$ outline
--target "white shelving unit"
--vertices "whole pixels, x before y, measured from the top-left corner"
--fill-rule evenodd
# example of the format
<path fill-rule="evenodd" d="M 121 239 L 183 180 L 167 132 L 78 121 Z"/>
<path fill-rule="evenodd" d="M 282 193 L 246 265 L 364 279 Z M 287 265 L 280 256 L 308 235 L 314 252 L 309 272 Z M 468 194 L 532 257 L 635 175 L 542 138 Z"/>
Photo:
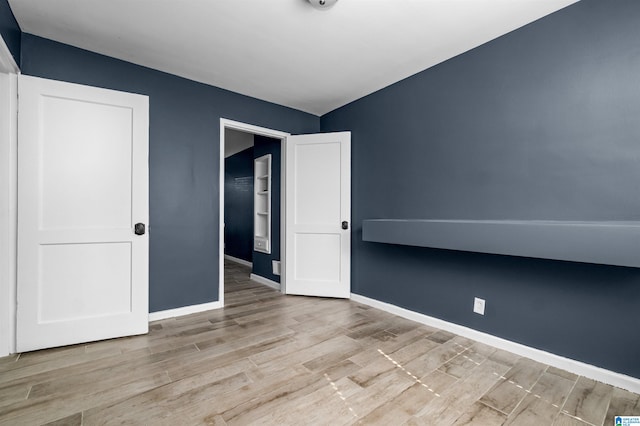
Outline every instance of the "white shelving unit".
<path fill-rule="evenodd" d="M 254 250 L 269 254 L 271 253 L 271 159 L 271 154 L 267 154 L 254 160 Z"/>

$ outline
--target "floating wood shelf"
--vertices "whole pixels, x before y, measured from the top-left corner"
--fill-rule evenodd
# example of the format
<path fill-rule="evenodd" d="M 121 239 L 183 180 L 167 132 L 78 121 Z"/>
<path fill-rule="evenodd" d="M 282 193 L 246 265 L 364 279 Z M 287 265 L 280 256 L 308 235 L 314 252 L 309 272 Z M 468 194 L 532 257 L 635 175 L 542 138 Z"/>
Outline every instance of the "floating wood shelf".
<path fill-rule="evenodd" d="M 640 267 L 640 222 L 615 222 L 530 221 L 448 220 L 413 220 L 373 219 L 363 221 L 363 241 L 426 247 L 516 256 L 631 267 Z"/>

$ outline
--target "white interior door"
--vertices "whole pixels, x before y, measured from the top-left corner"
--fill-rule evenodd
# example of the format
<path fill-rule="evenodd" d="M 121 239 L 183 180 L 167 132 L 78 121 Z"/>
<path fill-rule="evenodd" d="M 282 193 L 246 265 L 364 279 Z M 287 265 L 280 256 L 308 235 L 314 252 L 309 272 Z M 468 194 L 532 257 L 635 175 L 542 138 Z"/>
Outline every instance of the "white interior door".
<path fill-rule="evenodd" d="M 20 75 L 19 79 L 18 202 L 17 330 L 16 341 L 19 352 L 148 332 L 148 234 L 137 235 L 134 231 L 135 223 L 148 224 L 148 98 L 144 96 Z"/>
<path fill-rule="evenodd" d="M 286 257 L 285 265 L 286 294 L 346 298 L 350 298 L 350 253 L 351 233 L 350 218 L 351 214 L 350 173 L 350 132 L 289 136 L 286 142 Z"/>

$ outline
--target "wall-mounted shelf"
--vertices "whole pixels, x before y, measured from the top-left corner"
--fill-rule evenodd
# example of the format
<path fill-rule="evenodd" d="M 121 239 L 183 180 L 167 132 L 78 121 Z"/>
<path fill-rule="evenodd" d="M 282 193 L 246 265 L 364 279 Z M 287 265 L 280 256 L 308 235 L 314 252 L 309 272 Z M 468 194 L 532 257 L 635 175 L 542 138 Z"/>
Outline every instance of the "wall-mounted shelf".
<path fill-rule="evenodd" d="M 271 154 L 267 154 L 254 160 L 254 250 L 269 254 L 271 253 L 271 158 Z"/>
<path fill-rule="evenodd" d="M 432 220 L 410 220 L 375 219 L 363 221 L 362 241 L 426 247 L 506 255 L 632 267 L 640 267 L 640 222 L 512 221 Z"/>

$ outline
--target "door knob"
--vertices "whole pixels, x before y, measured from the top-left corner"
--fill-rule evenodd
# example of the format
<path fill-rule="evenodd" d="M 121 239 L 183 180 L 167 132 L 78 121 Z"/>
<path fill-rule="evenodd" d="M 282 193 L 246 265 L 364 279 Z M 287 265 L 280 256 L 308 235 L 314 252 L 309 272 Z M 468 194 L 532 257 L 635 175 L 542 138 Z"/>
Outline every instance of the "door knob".
<path fill-rule="evenodd" d="M 343 221 L 342 224 L 342 228 L 343 230 L 347 230 L 349 226 L 348 221 Z"/>
<path fill-rule="evenodd" d="M 145 233 L 145 224 L 143 223 L 136 223 L 134 227 L 134 233 L 137 235 L 144 235 Z"/>

